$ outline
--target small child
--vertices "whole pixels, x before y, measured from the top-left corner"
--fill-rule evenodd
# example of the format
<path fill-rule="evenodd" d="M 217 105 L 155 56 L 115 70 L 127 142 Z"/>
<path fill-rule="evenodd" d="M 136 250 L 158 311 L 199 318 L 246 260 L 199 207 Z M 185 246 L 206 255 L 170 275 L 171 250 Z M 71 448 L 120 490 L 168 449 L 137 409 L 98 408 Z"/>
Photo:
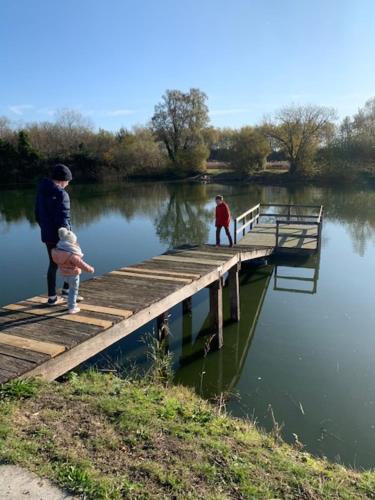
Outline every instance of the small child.
<path fill-rule="evenodd" d="M 68 305 L 69 313 L 73 314 L 77 313 L 81 310 L 77 306 L 77 301 L 80 279 L 79 277 L 82 271 L 93 273 L 95 269 L 82 260 L 83 254 L 80 247 L 77 242 L 77 236 L 71 231 L 63 227 L 58 230 L 59 241 L 57 244 L 56 248 L 52 249 L 52 255 L 53 261 L 57 264 L 64 279 L 69 284 Z"/>
<path fill-rule="evenodd" d="M 233 241 L 229 229 L 231 216 L 229 206 L 224 201 L 223 196 L 217 195 L 215 199 L 216 203 L 215 221 L 216 229 L 216 245 L 220 247 L 220 237 L 221 229 L 223 226 L 229 241 L 229 246 L 232 247 L 233 245 Z"/>

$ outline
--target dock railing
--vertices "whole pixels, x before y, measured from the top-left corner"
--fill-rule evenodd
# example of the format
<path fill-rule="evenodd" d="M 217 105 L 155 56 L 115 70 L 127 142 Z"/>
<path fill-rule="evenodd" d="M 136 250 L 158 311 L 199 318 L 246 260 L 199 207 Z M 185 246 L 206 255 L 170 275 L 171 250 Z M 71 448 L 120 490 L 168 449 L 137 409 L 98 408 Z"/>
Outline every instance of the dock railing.
<path fill-rule="evenodd" d="M 238 238 L 238 234 L 242 232 L 242 236 L 245 236 L 247 227 L 250 232 L 253 227 L 253 225 L 259 223 L 260 213 L 260 202 L 254 206 L 234 219 L 234 242 L 236 245 Z"/>
<path fill-rule="evenodd" d="M 237 243 L 246 233 L 246 229 L 251 232 L 254 224 L 258 224 L 261 218 L 275 219 L 276 229 L 276 250 L 279 246 L 280 237 L 285 236 L 290 236 L 290 233 L 283 232 L 283 226 L 291 225 L 296 226 L 317 226 L 317 234 L 293 233 L 293 237 L 317 239 L 318 246 L 320 242 L 323 218 L 323 205 L 306 205 L 284 204 L 258 204 L 254 206 L 234 219 L 234 242 Z M 277 208 L 277 212 L 270 211 Z"/>
<path fill-rule="evenodd" d="M 310 239 L 317 239 L 317 249 L 320 243 L 323 213 L 323 205 L 306 205 L 274 204 L 272 205 L 264 205 L 262 206 L 274 207 L 278 207 L 285 209 L 286 213 L 279 213 L 275 214 L 265 213 L 260 213 L 264 216 L 272 216 L 276 218 L 276 249 L 280 248 L 280 237 L 289 237 L 291 236 L 290 232 L 283 232 L 283 227 L 288 226 L 317 226 L 316 235 L 309 232 L 293 233 L 293 238 Z M 301 213 L 307 211 L 310 213 Z"/>

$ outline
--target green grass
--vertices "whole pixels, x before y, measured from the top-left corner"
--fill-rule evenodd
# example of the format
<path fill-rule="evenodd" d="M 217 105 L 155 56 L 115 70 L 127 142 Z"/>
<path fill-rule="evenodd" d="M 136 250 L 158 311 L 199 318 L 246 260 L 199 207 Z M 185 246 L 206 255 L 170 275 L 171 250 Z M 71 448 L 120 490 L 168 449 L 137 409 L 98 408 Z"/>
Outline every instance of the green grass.
<path fill-rule="evenodd" d="M 232 418 L 201 399 L 184 387 L 151 383 L 149 377 L 143 380 L 122 380 L 111 374 L 88 372 L 78 376 L 72 374 L 65 383 L 14 382 L 3 387 L 0 393 L 0 459 L 4 462 L 16 463 L 52 480 L 84 498 L 100 499 L 141 498 L 179 498 L 235 499 L 246 498 L 354 499 L 375 498 L 375 472 L 360 473 L 326 461 L 316 459 L 309 454 L 279 441 L 276 437 L 262 433 L 251 423 Z"/>

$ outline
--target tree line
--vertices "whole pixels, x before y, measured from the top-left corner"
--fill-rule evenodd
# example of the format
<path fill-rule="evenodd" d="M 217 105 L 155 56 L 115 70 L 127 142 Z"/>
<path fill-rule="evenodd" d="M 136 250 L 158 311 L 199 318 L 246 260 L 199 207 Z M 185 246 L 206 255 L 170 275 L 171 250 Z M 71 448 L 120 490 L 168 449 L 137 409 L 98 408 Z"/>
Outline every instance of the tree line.
<path fill-rule="evenodd" d="M 205 171 L 207 159 L 213 159 L 228 162 L 239 175 L 244 177 L 262 172 L 268 159 L 286 160 L 290 166 L 288 176 L 296 178 L 316 177 L 330 179 L 352 179 L 362 176 L 375 179 L 375 98 L 371 99 L 352 117 L 346 117 L 340 124 L 336 124 L 336 114 L 333 109 L 319 106 L 287 106 L 264 119 L 261 124 L 254 126 L 245 126 L 239 129 L 210 127 L 206 93 L 194 88 L 185 93 L 179 90 L 167 90 L 156 107 L 148 125 L 113 132 L 102 129 L 95 130 L 93 124 L 79 112 L 72 110 L 61 110 L 53 121 L 30 123 L 20 127 L 15 127 L 7 117 L 0 117 L 0 183 L 28 182 L 48 173 L 50 166 L 58 161 L 69 165 L 78 181 L 95 181 L 136 178 L 185 178 Z"/>

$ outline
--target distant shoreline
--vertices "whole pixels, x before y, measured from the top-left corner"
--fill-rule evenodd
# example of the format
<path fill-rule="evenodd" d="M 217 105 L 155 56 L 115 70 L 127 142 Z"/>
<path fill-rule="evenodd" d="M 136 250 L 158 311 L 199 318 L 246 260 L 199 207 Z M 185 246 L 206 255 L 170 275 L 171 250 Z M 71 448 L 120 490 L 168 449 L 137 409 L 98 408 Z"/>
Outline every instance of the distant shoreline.
<path fill-rule="evenodd" d="M 340 185 L 345 186 L 351 185 L 375 188 L 375 179 L 370 175 L 367 179 L 364 175 L 351 178 L 342 177 L 306 176 L 295 176 L 291 175 L 287 172 L 276 172 L 264 171 L 247 176 L 240 175 L 234 171 L 227 171 L 213 174 L 208 171 L 198 175 L 181 178 L 173 176 L 140 176 L 130 177 L 126 179 L 116 179 L 110 178 L 97 181 L 90 181 L 84 182 L 81 177 L 74 185 L 110 185 L 116 183 L 126 184 L 130 183 L 139 184 L 144 184 L 157 182 L 164 183 L 174 183 L 229 184 L 238 184 L 236 183 L 276 186 L 284 186 L 282 187 L 308 185 L 323 186 L 327 187 Z M 8 184 L 0 183 L 0 190 L 13 190 L 19 188 L 31 188 L 36 186 L 40 179 L 33 180 L 22 183 L 15 183 L 13 182 Z M 201 180 L 202 176 L 206 176 L 208 180 L 206 183 Z"/>

